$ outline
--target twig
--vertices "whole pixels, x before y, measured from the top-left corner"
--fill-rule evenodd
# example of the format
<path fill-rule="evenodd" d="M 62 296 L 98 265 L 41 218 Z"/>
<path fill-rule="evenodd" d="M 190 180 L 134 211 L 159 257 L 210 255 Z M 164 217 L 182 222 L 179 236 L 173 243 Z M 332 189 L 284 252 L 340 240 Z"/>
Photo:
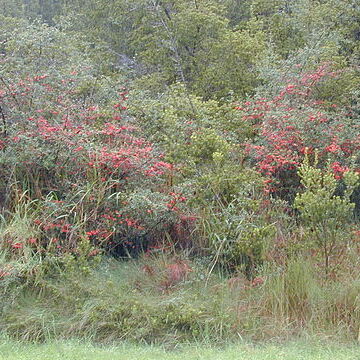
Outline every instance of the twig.
<path fill-rule="evenodd" d="M 3 130 L 2 135 L 5 137 L 7 137 L 7 124 L 5 114 L 3 109 L 1 105 L 0 106 L 0 112 L 3 126 Z"/>

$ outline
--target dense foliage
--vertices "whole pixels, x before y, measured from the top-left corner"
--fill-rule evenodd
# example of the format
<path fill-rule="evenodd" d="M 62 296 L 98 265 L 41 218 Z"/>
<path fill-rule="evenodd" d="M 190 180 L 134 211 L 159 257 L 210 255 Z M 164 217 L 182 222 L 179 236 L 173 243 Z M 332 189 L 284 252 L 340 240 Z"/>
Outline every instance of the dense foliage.
<path fill-rule="evenodd" d="M 55 296 L 50 309 L 58 309 L 57 301 L 67 303 L 71 320 L 84 310 L 70 295 L 77 290 L 80 298 L 97 295 L 97 289 L 88 277 L 104 258 L 141 258 L 140 279 L 132 279 L 117 292 L 105 287 L 86 317 L 75 321 L 77 334 L 95 332 L 95 339 L 123 337 L 149 341 L 152 333 L 157 338 L 178 334 L 183 339 L 251 333 L 275 316 L 287 324 L 337 330 L 346 325 L 348 335 L 355 337 L 360 326 L 359 308 L 360 120 L 359 94 L 360 74 L 360 6 L 357 0 L 164 0 L 87 0 L 81 1 L 1 0 L 0 40 L 0 292 L 10 300 L 0 304 L 0 312 L 7 314 L 0 326 L 15 337 L 27 333 L 20 325 L 22 316 L 15 316 L 19 292 Z M 204 281 L 204 292 L 214 299 L 186 295 L 180 300 L 171 298 L 181 284 L 192 291 Z M 344 298 L 330 299 L 332 286 L 344 289 Z M 105 296 L 124 294 L 114 309 Z M 156 302 L 156 291 L 168 296 L 165 308 Z M 230 280 L 218 285 L 214 278 L 219 271 Z M 151 254 L 168 260 L 153 265 Z M 146 305 L 146 289 L 151 289 L 151 302 Z M 83 285 L 71 278 L 81 272 Z M 230 297 L 225 302 L 216 289 Z M 65 325 L 58 331 L 72 333 Z M 100 317 L 109 322 L 99 327 Z M 65 286 L 64 296 L 57 287 Z M 235 301 L 238 289 L 243 294 Z M 262 296 L 254 301 L 256 291 Z M 138 329 L 137 322 L 147 323 Z"/>

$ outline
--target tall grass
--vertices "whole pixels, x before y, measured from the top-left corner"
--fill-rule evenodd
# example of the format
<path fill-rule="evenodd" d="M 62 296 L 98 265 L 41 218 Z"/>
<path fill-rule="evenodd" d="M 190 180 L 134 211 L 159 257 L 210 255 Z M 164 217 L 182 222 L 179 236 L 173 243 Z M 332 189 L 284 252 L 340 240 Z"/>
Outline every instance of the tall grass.
<path fill-rule="evenodd" d="M 359 306 L 360 277 L 349 278 L 344 282 L 330 284 L 319 280 L 307 262 L 298 259 L 289 263 L 284 269 L 265 268 L 262 275 L 263 283 L 248 280 L 240 275 L 230 280 L 214 272 L 208 276 L 208 266 L 198 265 L 190 260 L 161 256 L 125 262 L 107 260 L 89 274 L 80 272 L 66 273 L 59 279 L 48 280 L 39 288 L 25 285 L 15 298 L 1 301 L 7 305 L 2 308 L 0 329 L 11 337 L 19 340 L 43 341 L 54 339 L 85 338 L 96 342 L 111 343 L 121 340 L 127 340 L 150 343 L 165 343 L 172 344 L 185 341 L 223 343 L 241 338 L 251 340 L 290 339 L 295 336 L 307 334 L 313 336 L 321 334 L 343 340 L 357 340 L 360 325 Z M 170 283 L 167 282 L 173 268 L 185 262 L 190 270 Z"/>

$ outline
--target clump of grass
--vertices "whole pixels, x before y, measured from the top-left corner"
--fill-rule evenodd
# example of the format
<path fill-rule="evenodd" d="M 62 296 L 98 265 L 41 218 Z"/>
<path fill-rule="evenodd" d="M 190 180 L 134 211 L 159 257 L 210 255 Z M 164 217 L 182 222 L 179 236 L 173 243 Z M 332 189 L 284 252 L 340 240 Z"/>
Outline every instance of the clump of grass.
<path fill-rule="evenodd" d="M 300 260 L 290 261 L 285 269 L 281 269 L 269 274 L 268 279 L 264 288 L 264 309 L 271 315 L 288 322 L 296 321 L 303 323 L 310 319 L 314 310 L 314 304 L 318 289 L 311 266 L 308 261 Z"/>
<path fill-rule="evenodd" d="M 97 341 L 109 343 L 121 339 L 151 342 L 196 340 L 211 339 L 215 341 L 222 341 L 234 335 L 233 327 L 236 325 L 231 312 L 231 304 L 225 293 L 215 293 L 211 284 L 206 287 L 199 271 L 194 269 L 189 277 L 177 280 L 170 286 L 164 287 L 163 282 L 172 260 L 164 262 L 164 258 L 151 263 L 154 271 L 159 270 L 159 274 L 150 275 L 144 272 L 144 264 L 140 261 L 123 263 L 109 262 L 87 276 L 67 275 L 61 280 L 50 282 L 37 294 L 28 290 L 25 296 L 12 306 L 8 306 L 6 315 L 2 321 L 2 327 L 9 335 L 19 339 L 42 341 L 50 334 L 61 338 L 76 337 L 85 337 Z M 211 282 L 218 282 L 215 278 Z"/>
<path fill-rule="evenodd" d="M 266 280 L 263 286 L 253 290 L 253 298 L 247 297 L 248 318 L 252 312 L 259 324 L 258 335 L 251 329 L 256 338 L 260 339 L 273 338 L 289 338 L 301 334 L 324 334 L 344 339 L 357 339 L 359 335 L 360 323 L 359 319 L 360 313 L 360 285 L 358 276 L 348 276 L 346 280 L 328 281 L 323 281 L 314 270 L 310 260 L 303 259 L 289 260 L 286 267 L 279 269 L 268 269 L 265 273 Z"/>
<path fill-rule="evenodd" d="M 58 325 L 54 322 L 61 316 L 46 305 L 45 301 L 42 301 L 36 296 L 26 293 L 26 295 L 21 297 L 15 305 L 8 307 L 6 312 L 4 312 L 1 327 L 2 331 L 11 336 L 11 338 L 24 341 L 37 342 L 43 342 L 46 340 L 56 338 Z"/>
<path fill-rule="evenodd" d="M 322 299 L 322 306 L 319 311 L 318 322 L 328 328 L 337 329 L 337 333 L 346 334 L 351 337 L 355 337 L 360 341 L 360 278 L 358 274 L 357 276 L 344 279 L 333 284 L 326 289 L 325 294 Z"/>

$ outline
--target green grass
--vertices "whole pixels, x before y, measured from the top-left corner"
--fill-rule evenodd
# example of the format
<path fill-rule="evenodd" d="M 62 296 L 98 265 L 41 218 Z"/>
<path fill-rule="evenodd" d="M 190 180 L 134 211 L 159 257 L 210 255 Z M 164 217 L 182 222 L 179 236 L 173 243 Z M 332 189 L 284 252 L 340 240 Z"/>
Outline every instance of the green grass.
<path fill-rule="evenodd" d="M 306 270 L 307 263 L 289 263 L 286 272 L 267 271 L 264 285 L 253 287 L 242 278 L 234 278 L 239 282 L 229 286 L 229 280 L 214 272 L 206 282 L 206 270 L 203 265 L 190 263 L 192 271 L 187 278 L 168 288 L 163 287 L 169 267 L 175 260 L 170 258 L 154 257 L 129 262 L 106 261 L 97 268 L 85 273 L 73 270 L 65 276 L 46 279 L 39 286 L 21 283 L 16 277 L 12 283 L 0 282 L 0 298 L 7 299 L 0 303 L 0 331 L 13 340 L 32 342 L 58 341 L 78 338 L 104 344 L 123 341 L 161 345 L 185 343 L 194 341 L 214 344 L 221 344 L 242 339 L 249 342 L 270 341 L 288 341 L 301 338 L 304 334 L 310 338 L 324 336 L 335 341 L 351 341 L 358 338 L 360 325 L 360 279 L 358 275 L 337 283 L 322 286 L 316 280 L 315 275 Z M 144 269 L 144 265 L 151 269 L 148 274 Z"/>
<path fill-rule="evenodd" d="M 118 346 L 97 347 L 92 345 L 73 342 L 59 343 L 53 343 L 41 345 L 29 345 L 13 342 L 2 342 L 0 345 L 0 360 L 86 360 L 123 360 L 127 359 L 148 360 L 154 359 L 161 360 L 197 360 L 201 359 L 212 360 L 233 360 L 237 359 L 250 360 L 328 360 L 332 359 L 343 360 L 360 360 L 360 346 L 352 345 L 340 345 L 300 342 L 302 343 L 292 343 L 285 345 L 266 345 L 262 346 L 244 345 L 233 345 L 223 349 L 199 346 L 185 346 L 171 351 L 167 351 L 160 347 L 146 346 L 137 346 L 129 344 L 125 344 Z"/>

